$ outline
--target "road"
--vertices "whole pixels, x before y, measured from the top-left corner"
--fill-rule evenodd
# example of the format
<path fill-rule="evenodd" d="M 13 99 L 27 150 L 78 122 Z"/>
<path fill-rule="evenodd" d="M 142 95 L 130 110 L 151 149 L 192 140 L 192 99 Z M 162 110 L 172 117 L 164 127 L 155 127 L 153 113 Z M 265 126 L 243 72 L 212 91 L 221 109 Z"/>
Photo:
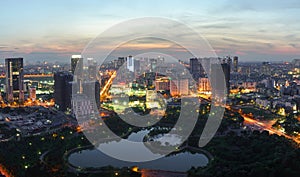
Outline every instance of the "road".
<path fill-rule="evenodd" d="M 297 143 L 300 144 L 300 142 L 299 137 L 293 137 L 289 135 L 288 135 L 284 132 L 276 129 L 271 126 L 276 122 L 276 120 L 264 121 L 254 119 L 244 114 L 240 114 L 244 119 L 244 124 L 246 125 L 255 126 L 261 129 L 269 131 L 270 134 L 276 134 L 280 136 L 283 136 L 289 139 L 291 139 Z"/>
<path fill-rule="evenodd" d="M 227 105 L 226 107 L 227 109 L 232 111 L 237 112 L 244 118 L 244 125 L 252 126 L 257 128 L 259 130 L 265 130 L 269 132 L 271 134 L 276 134 L 279 136 L 283 136 L 288 139 L 290 139 L 297 143 L 300 147 L 300 136 L 296 137 L 288 135 L 284 132 L 276 129 L 271 126 L 277 121 L 275 120 L 258 120 L 251 117 L 246 114 L 244 114 L 240 111 L 234 110 L 229 106 Z"/>
<path fill-rule="evenodd" d="M 109 79 L 102 89 L 100 93 L 100 99 L 101 101 L 105 100 L 108 94 L 108 92 L 110 88 L 110 85 L 111 87 L 113 81 L 117 74 L 116 71 L 114 71 Z"/>

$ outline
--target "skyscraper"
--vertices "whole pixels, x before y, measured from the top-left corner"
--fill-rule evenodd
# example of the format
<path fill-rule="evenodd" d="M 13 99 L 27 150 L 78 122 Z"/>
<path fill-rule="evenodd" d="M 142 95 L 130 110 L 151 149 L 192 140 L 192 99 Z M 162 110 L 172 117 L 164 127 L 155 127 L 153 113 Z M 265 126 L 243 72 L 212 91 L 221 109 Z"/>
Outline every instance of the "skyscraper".
<path fill-rule="evenodd" d="M 127 69 L 132 72 L 134 72 L 134 66 L 135 68 L 134 63 L 134 58 L 132 56 L 128 56 L 130 57 L 127 57 Z"/>
<path fill-rule="evenodd" d="M 223 95 L 225 92 L 226 90 L 226 94 L 229 94 L 230 88 L 230 65 L 229 67 L 228 63 L 221 63 L 221 65 L 215 63 L 211 65 L 211 85 L 213 94 L 219 95 Z M 224 77 L 223 77 L 220 75 L 224 75 Z"/>
<path fill-rule="evenodd" d="M 229 72 L 231 72 L 232 64 L 232 60 L 230 56 L 228 56 L 227 59 L 227 63 L 229 66 Z"/>
<path fill-rule="evenodd" d="M 198 59 L 196 58 L 191 58 L 190 61 L 190 73 L 192 74 L 193 78 L 198 79 L 200 76 L 200 64 Z"/>
<path fill-rule="evenodd" d="M 83 94 L 87 96 L 88 99 L 90 99 L 92 106 L 93 104 L 93 109 L 101 108 L 100 107 L 100 83 L 97 81 L 86 81 L 82 83 L 83 87 Z"/>
<path fill-rule="evenodd" d="M 71 60 L 71 70 L 72 74 L 74 74 L 76 69 L 77 66 L 78 68 L 78 73 L 82 73 L 83 65 L 83 59 L 81 55 L 72 55 Z"/>
<path fill-rule="evenodd" d="M 170 93 L 172 96 L 176 96 L 187 95 L 189 94 L 189 87 L 188 89 L 189 80 L 184 78 L 178 78 L 175 80 L 171 80 L 170 83 Z"/>
<path fill-rule="evenodd" d="M 230 92 L 230 64 L 228 63 L 222 63 L 221 66 L 224 73 L 226 86 L 227 92 L 228 95 Z"/>
<path fill-rule="evenodd" d="M 234 56 L 233 59 L 233 72 L 237 73 L 238 71 L 238 56 Z"/>
<path fill-rule="evenodd" d="M 24 87 L 23 83 L 24 79 L 23 66 L 23 58 L 7 58 L 5 59 L 6 73 L 6 97 L 7 101 L 11 103 L 15 102 L 22 103 L 24 102 Z"/>
<path fill-rule="evenodd" d="M 62 111 L 66 111 L 69 109 L 71 109 L 71 104 L 72 90 L 72 86 L 73 76 L 71 73 L 67 72 L 59 72 L 54 74 L 54 79 L 55 83 L 54 88 L 55 107 Z"/>
<path fill-rule="evenodd" d="M 87 58 L 88 70 L 88 79 L 91 80 L 96 80 L 97 78 L 97 73 L 98 75 L 97 68 L 97 62 L 92 58 Z"/>

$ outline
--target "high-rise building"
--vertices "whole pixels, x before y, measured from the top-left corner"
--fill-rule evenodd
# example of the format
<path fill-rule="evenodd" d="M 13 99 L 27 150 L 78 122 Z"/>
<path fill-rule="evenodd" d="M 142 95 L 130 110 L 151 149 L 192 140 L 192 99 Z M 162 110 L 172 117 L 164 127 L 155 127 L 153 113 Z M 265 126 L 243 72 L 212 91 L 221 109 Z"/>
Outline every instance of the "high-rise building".
<path fill-rule="evenodd" d="M 134 63 L 134 58 L 132 56 L 128 56 L 127 59 L 127 69 L 132 72 L 134 72 L 134 66 L 135 68 Z"/>
<path fill-rule="evenodd" d="M 210 82 L 208 78 L 199 78 L 199 91 L 202 92 L 207 92 L 211 91 L 211 86 Z"/>
<path fill-rule="evenodd" d="M 222 69 L 224 73 L 226 86 L 227 92 L 228 95 L 230 92 L 230 64 L 228 63 L 223 63 L 221 64 L 222 68 Z"/>
<path fill-rule="evenodd" d="M 88 120 L 96 117 L 95 112 L 98 112 L 96 111 L 95 111 L 93 102 L 87 96 L 83 94 L 75 94 L 74 96 L 73 94 L 72 105 L 72 111 L 75 115 L 79 122 L 80 122 L 85 119 Z"/>
<path fill-rule="evenodd" d="M 168 77 L 159 77 L 161 78 L 157 78 L 155 81 L 155 90 L 158 91 L 169 91 L 170 89 L 170 81 Z"/>
<path fill-rule="evenodd" d="M 237 73 L 238 71 L 238 56 L 234 56 L 233 59 L 233 72 Z"/>
<path fill-rule="evenodd" d="M 157 59 L 153 58 L 151 58 L 150 60 L 149 58 L 150 66 L 150 70 L 151 72 L 156 71 L 157 65 L 158 67 L 158 63 Z"/>
<path fill-rule="evenodd" d="M 232 64 L 232 60 L 230 56 L 228 56 L 227 59 L 227 63 L 229 66 L 229 72 L 231 72 Z"/>
<path fill-rule="evenodd" d="M 88 70 L 88 76 L 89 80 L 96 80 L 97 78 L 97 73 L 98 75 L 97 70 L 97 62 L 92 58 L 87 58 Z"/>
<path fill-rule="evenodd" d="M 55 80 L 54 87 L 54 91 L 55 107 L 60 110 L 63 111 L 71 110 L 71 104 L 72 90 L 72 86 L 73 76 L 71 73 L 67 72 L 59 72 L 54 74 L 54 82 Z"/>
<path fill-rule="evenodd" d="M 230 88 L 230 67 L 227 63 L 223 63 L 219 64 L 215 63 L 211 65 L 211 75 L 210 73 L 211 79 L 211 85 L 213 94 L 219 95 L 223 95 L 224 93 L 229 94 Z M 224 77 L 220 76 L 223 75 L 224 75 Z"/>
<path fill-rule="evenodd" d="M 189 80 L 187 79 L 181 78 L 179 78 L 175 80 L 171 80 L 170 83 L 170 94 L 173 96 L 187 95 L 189 94 L 189 90 L 188 86 L 189 84 Z"/>
<path fill-rule="evenodd" d="M 201 77 L 205 77 L 206 73 L 209 73 L 210 65 L 210 58 L 191 58 L 190 61 L 190 72 L 195 80 L 197 80 Z"/>
<path fill-rule="evenodd" d="M 23 63 L 23 58 L 7 58 L 5 59 L 6 73 L 6 97 L 7 101 L 11 103 L 15 102 L 22 103 L 24 102 L 24 86 L 23 82 L 24 82 Z"/>
<path fill-rule="evenodd" d="M 81 55 L 72 55 L 71 60 L 71 70 L 72 74 L 74 74 L 77 66 L 78 69 L 78 73 L 82 73 L 83 65 L 83 59 Z"/>
<path fill-rule="evenodd" d="M 83 87 L 83 94 L 87 96 L 91 101 L 92 104 L 96 106 L 92 107 L 95 109 L 100 108 L 100 83 L 97 81 L 86 81 L 82 83 Z"/>
<path fill-rule="evenodd" d="M 36 99 L 36 88 L 34 87 L 30 87 L 29 90 L 29 96 L 32 101 L 35 101 Z"/>
<path fill-rule="evenodd" d="M 198 79 L 200 76 L 200 64 L 198 59 L 196 58 L 191 58 L 190 61 L 190 73 L 192 74 L 193 78 Z"/>

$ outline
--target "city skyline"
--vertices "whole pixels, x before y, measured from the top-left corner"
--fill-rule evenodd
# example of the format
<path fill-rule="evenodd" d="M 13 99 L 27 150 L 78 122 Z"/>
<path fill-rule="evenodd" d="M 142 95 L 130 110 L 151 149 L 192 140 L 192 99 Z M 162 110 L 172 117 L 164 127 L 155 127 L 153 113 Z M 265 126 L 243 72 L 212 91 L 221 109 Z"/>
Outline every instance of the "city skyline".
<path fill-rule="evenodd" d="M 115 2 L 101 1 L 102 2 L 91 1 L 88 3 L 83 3 L 79 1 L 72 1 L 72 3 L 56 1 L 48 2 L 38 2 L 32 3 L 26 2 L 3 2 L 1 21 L 3 22 L 0 37 L 2 41 L 0 44 L 0 54 L 1 58 L 14 57 L 24 57 L 25 60 L 34 61 L 43 60 L 56 61 L 68 61 L 71 54 L 80 54 L 89 41 L 95 38 L 99 34 L 113 25 L 123 21 L 137 17 L 163 17 L 173 19 L 186 24 L 192 28 L 206 39 L 215 51 L 218 56 L 236 55 L 240 56 L 240 61 L 290 61 L 300 56 L 298 40 L 299 38 L 298 32 L 300 27 L 297 23 L 299 19 L 299 6 L 297 1 L 289 1 L 285 2 L 277 1 L 266 1 L 258 3 L 255 1 L 218 1 L 218 3 L 190 1 L 188 3 L 177 1 L 166 1 L 162 2 L 154 1 L 149 2 L 143 1 L 124 1 Z M 142 42 L 138 41 L 125 47 L 127 49 L 126 53 L 134 48 L 143 51 L 154 49 L 176 51 L 170 44 L 157 40 L 151 39 Z M 13 9 L 21 13 L 18 15 L 12 15 L 7 11 Z M 185 56 L 178 53 L 178 57 L 186 58 Z M 35 9 L 34 11 L 28 11 L 29 7 Z"/>

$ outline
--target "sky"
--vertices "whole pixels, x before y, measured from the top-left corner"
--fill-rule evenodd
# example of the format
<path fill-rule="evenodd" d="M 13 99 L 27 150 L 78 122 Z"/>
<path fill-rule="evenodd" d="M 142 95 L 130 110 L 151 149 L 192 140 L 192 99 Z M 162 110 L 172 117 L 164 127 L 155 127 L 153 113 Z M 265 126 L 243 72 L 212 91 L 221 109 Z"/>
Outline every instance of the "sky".
<path fill-rule="evenodd" d="M 201 1 L 197 0 L 115 0 L 91 0 L 87 1 L 79 0 L 47 0 L 43 1 L 37 0 L 29 0 L 23 1 L 11 0 L 9 1 L 1 1 L 0 6 L 0 57 L 3 59 L 7 57 L 24 57 L 26 61 L 48 60 L 69 62 L 71 54 L 80 54 L 88 43 L 113 25 L 135 18 L 146 17 L 162 17 L 176 20 L 189 26 L 207 40 L 218 56 L 238 55 L 241 61 L 289 61 L 295 58 L 300 58 L 300 2 L 296 0 L 250 0 L 219 0 L 211 1 L 205 0 Z M 152 40 L 152 45 L 139 45 L 146 51 L 150 51 L 153 46 L 162 46 L 164 52 L 166 45 L 159 45 L 160 41 Z"/>

